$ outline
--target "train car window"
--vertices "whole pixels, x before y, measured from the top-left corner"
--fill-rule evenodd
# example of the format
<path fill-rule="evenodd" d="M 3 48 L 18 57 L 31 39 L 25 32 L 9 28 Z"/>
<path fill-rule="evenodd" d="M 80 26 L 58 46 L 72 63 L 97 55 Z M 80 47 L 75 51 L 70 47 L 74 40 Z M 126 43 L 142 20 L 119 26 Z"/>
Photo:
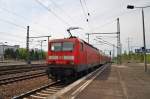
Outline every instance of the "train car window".
<path fill-rule="evenodd" d="M 83 43 L 80 43 L 80 51 L 83 51 Z"/>
<path fill-rule="evenodd" d="M 72 42 L 64 42 L 62 45 L 62 50 L 65 51 L 73 51 L 74 45 Z"/>
<path fill-rule="evenodd" d="M 62 47 L 61 43 L 52 43 L 51 46 L 51 51 L 61 51 Z"/>

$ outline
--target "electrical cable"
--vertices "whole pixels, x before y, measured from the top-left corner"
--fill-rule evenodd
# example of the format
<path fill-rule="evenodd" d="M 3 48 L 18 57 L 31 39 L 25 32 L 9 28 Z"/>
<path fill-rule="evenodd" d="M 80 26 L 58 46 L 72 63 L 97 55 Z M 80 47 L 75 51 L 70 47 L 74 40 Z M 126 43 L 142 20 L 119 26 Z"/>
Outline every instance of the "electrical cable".
<path fill-rule="evenodd" d="M 52 5 L 56 5 L 54 6 L 61 10 L 61 12 L 62 12 L 72 21 L 74 21 L 74 18 L 73 20 L 72 17 L 65 12 L 61 6 L 60 8 L 60 4 L 59 6 L 56 2 L 53 1 L 55 0 L 48 0 L 52 3 L 54 4 Z M 75 23 L 76 22 L 74 22 L 74 23 Z"/>
<path fill-rule="evenodd" d="M 87 15 L 83 5 L 82 0 L 80 0 L 81 7 L 84 15 L 85 19 L 87 19 Z"/>
<path fill-rule="evenodd" d="M 103 38 L 97 38 L 99 39 L 103 40 L 101 41 L 103 42 L 112 46 L 118 47 L 117 46 L 109 42 L 102 39 Z"/>
<path fill-rule="evenodd" d="M 85 0 L 83 0 L 84 2 L 87 13 L 88 16 L 90 16 L 90 15 L 87 5 Z"/>
<path fill-rule="evenodd" d="M 1 19 L 0 20 L 1 21 L 15 26 L 26 30 L 26 28 L 22 26 L 12 22 L 7 20 Z"/>
<path fill-rule="evenodd" d="M 10 21 L 2 19 L 0 19 L 1 22 L 7 23 L 15 26 L 19 28 L 21 28 L 25 30 L 27 30 L 27 28 L 23 26 L 22 26 Z M 36 34 L 38 34 L 38 32 L 37 31 L 33 31 L 32 28 L 30 31 Z M 40 34 L 40 33 L 39 32 L 39 34 Z"/>
<path fill-rule="evenodd" d="M 25 38 L 21 36 L 20 36 L 10 33 L 4 32 L 0 32 L 1 33 L 4 35 L 6 35 L 8 38 L 8 35 L 12 37 L 21 38 Z M 2 36 L 2 35 L 1 34 L 1 36 Z"/>
<path fill-rule="evenodd" d="M 58 19 L 66 26 L 70 26 L 68 22 L 67 22 L 59 16 L 53 11 L 42 3 L 38 0 L 34 0 L 45 9 L 51 13 L 52 14 Z"/>
<path fill-rule="evenodd" d="M 9 10 L 5 8 L 1 7 L 0 6 L 0 10 L 1 8 L 2 10 L 7 12 L 20 18 L 24 20 L 22 21 L 30 21 L 30 20 L 23 16 Z M 49 30 L 47 28 L 42 26 L 42 28 Z M 32 22 L 36 25 L 38 23 L 34 22 Z M 40 26 L 41 26 L 41 25 L 40 24 Z"/>

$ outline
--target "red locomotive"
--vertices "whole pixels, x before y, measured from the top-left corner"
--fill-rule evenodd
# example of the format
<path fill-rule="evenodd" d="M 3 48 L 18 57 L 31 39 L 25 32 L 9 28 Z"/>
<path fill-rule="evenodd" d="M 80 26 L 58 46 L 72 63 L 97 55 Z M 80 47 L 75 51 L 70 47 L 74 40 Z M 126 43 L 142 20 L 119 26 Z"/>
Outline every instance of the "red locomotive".
<path fill-rule="evenodd" d="M 61 80 L 65 78 L 66 77 L 72 77 L 82 73 L 90 70 L 91 69 L 95 68 L 95 67 L 105 63 L 111 60 L 110 59 L 110 58 L 106 56 L 100 51 L 96 48 L 84 41 L 78 38 L 74 37 L 69 37 L 71 38 L 60 39 L 56 39 L 49 41 L 49 44 L 47 62 L 48 66 L 49 66 L 47 71 L 49 78 L 57 80 Z"/>

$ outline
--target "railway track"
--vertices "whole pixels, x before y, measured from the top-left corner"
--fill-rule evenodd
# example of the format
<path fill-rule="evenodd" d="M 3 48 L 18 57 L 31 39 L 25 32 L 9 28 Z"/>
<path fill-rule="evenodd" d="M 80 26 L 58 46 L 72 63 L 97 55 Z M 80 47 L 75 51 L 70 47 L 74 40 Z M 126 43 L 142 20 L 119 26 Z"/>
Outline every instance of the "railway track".
<path fill-rule="evenodd" d="M 44 64 L 39 64 L 37 65 L 28 65 L 30 66 L 26 65 L 21 65 L 7 66 L 1 66 L 0 69 L 0 76 L 3 75 L 11 74 L 20 73 L 32 71 L 41 70 L 47 69 L 47 66 Z"/>
<path fill-rule="evenodd" d="M 94 75 L 96 73 L 100 70 L 101 72 L 105 69 L 104 66 L 102 66 L 100 67 L 91 73 L 86 76 L 85 76 L 80 79 L 73 82 L 71 82 L 67 84 L 65 84 L 59 81 L 57 82 L 53 82 L 49 84 L 36 89 L 30 91 L 22 94 L 18 96 L 13 97 L 12 99 L 45 99 L 49 96 L 53 96 L 54 95 L 61 90 L 62 92 L 63 87 L 66 91 L 69 90 L 70 90 L 71 87 L 70 86 L 74 87 L 78 85 L 79 83 L 76 82 L 80 82 L 84 80 L 87 81 L 84 79 L 88 79 L 86 78 L 90 79 L 90 76 Z M 67 88 L 67 86 L 70 87 L 70 88 Z M 82 78 L 83 80 L 81 80 Z"/>
<path fill-rule="evenodd" d="M 19 81 L 33 78 L 43 76 L 47 74 L 43 71 L 44 72 L 35 73 L 31 74 L 21 75 L 13 77 L 11 77 L 0 79 L 0 85 L 5 84 L 11 83 Z"/>
<path fill-rule="evenodd" d="M 45 99 L 47 96 L 55 94 L 57 92 L 66 86 L 67 86 L 67 85 L 59 81 L 57 82 L 53 82 L 49 84 L 36 89 L 30 91 L 22 94 L 18 96 L 13 97 L 12 99 Z"/>

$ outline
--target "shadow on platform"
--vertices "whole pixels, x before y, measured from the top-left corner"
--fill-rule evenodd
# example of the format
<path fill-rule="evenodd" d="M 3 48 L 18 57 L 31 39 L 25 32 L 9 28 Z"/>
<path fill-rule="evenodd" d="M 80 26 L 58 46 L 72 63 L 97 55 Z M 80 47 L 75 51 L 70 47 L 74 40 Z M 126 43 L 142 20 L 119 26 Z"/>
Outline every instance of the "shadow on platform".
<path fill-rule="evenodd" d="M 110 75 L 111 71 L 111 65 L 107 67 L 95 80 L 107 80 Z"/>

